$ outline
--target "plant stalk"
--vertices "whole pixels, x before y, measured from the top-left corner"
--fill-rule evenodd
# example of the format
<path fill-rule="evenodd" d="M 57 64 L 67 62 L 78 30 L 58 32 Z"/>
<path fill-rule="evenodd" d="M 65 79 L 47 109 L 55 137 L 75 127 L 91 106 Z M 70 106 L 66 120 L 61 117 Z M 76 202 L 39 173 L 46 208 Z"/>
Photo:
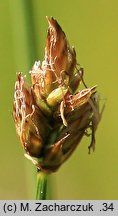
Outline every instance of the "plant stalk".
<path fill-rule="evenodd" d="M 36 194 L 36 200 L 46 200 L 47 186 L 47 176 L 44 172 L 40 171 L 38 171 L 37 175 L 37 179 Z"/>

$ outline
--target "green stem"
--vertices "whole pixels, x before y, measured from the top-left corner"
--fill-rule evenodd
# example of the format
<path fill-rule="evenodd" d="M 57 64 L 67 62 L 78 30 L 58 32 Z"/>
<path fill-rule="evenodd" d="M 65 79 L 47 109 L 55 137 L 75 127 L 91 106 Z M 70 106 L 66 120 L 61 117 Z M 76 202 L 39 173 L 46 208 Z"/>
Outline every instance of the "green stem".
<path fill-rule="evenodd" d="M 47 184 L 47 176 L 44 172 L 40 171 L 37 173 L 37 181 L 36 196 L 36 200 L 45 200 L 46 198 Z"/>

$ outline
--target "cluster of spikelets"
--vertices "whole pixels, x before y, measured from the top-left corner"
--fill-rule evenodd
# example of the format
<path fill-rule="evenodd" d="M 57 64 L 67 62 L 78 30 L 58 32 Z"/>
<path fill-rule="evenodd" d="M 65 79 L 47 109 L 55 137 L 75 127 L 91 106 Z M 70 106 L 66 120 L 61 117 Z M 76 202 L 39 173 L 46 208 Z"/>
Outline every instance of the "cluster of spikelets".
<path fill-rule="evenodd" d="M 17 76 L 17 80 L 15 84 L 14 105 L 13 115 L 15 122 L 16 130 L 25 151 L 25 156 L 35 164 L 39 170 L 49 173 L 56 171 L 64 161 L 68 159 L 80 142 L 83 136 L 87 134 L 87 130 L 91 128 L 91 142 L 89 147 L 94 149 L 95 143 L 95 139 L 94 134 L 100 119 L 98 103 L 98 98 L 96 90 L 96 86 L 87 88 L 83 80 L 83 69 L 81 68 L 77 69 L 76 54 L 74 48 L 71 49 L 64 33 L 56 20 L 52 18 L 47 18 L 49 24 L 47 37 L 45 51 L 44 61 L 40 65 L 40 61 L 35 63 L 30 73 L 31 77 L 32 85 L 28 86 L 26 83 L 26 78 L 20 72 Z M 85 86 L 83 90 L 79 90 L 80 85 L 82 82 Z"/>

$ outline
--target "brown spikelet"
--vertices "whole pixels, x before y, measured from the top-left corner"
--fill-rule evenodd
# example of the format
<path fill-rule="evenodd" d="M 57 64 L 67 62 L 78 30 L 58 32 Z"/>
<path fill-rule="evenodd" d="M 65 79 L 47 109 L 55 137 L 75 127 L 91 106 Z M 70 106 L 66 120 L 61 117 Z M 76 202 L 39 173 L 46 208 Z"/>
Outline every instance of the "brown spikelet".
<path fill-rule="evenodd" d="M 65 34 L 57 22 L 53 17 L 47 17 L 48 25 L 48 31 L 47 35 L 44 60 L 41 64 L 39 61 L 35 63 L 30 72 L 32 84 L 30 87 L 26 85 L 25 77 L 20 72 L 17 76 L 15 86 L 13 114 L 17 133 L 23 146 L 25 152 L 25 156 L 29 159 L 40 169 L 47 173 L 55 172 L 70 156 L 79 144 L 83 136 L 87 134 L 87 130 L 91 129 L 91 142 L 89 148 L 94 150 L 95 146 L 95 132 L 101 117 L 99 110 L 99 101 L 96 86 L 91 87 L 87 87 L 83 79 L 83 68 L 77 69 L 76 56 L 75 50 L 70 47 Z M 81 83 L 83 83 L 84 89 L 80 90 Z"/>

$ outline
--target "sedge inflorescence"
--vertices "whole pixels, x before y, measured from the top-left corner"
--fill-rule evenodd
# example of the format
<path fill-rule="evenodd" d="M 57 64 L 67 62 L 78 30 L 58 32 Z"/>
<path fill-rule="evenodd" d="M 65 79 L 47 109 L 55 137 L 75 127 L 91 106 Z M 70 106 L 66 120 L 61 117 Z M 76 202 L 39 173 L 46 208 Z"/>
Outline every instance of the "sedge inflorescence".
<path fill-rule="evenodd" d="M 95 132 L 100 119 L 99 107 L 98 103 L 99 99 L 96 89 L 96 86 L 90 87 L 86 86 L 83 79 L 83 70 L 81 67 L 77 68 L 76 54 L 75 49 L 70 47 L 65 34 L 55 19 L 51 17 L 47 17 L 48 23 L 49 25 L 46 43 L 44 60 L 41 65 L 40 61 L 36 62 L 30 72 L 32 84 L 31 86 L 26 84 L 26 77 L 21 74 L 23 73 L 18 73 L 15 85 L 13 115 L 17 133 L 25 151 L 25 156 L 35 164 L 39 170 L 49 173 L 56 171 L 70 156 L 79 144 L 83 136 L 87 134 L 87 130 L 91 129 L 91 142 L 88 149 L 95 148 Z M 81 83 L 84 83 L 84 89 L 80 90 Z"/>

